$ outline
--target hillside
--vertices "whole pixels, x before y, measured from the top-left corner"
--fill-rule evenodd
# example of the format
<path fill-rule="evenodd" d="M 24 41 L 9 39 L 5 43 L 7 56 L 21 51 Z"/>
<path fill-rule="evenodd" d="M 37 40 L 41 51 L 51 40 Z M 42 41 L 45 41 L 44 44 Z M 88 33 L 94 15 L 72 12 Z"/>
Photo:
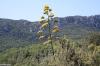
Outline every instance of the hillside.
<path fill-rule="evenodd" d="M 59 37 L 60 35 L 59 39 L 52 40 L 53 44 L 52 43 L 53 50 L 50 43 L 46 43 L 46 44 L 39 41 L 37 35 L 37 31 L 39 30 L 39 26 L 40 26 L 38 22 L 32 22 L 25 20 L 20 20 L 2 19 L 1 17 L 0 22 L 0 59 L 0 64 L 9 64 L 12 66 L 100 66 L 100 15 L 97 15 L 93 16 L 71 16 L 60 18 L 60 17 L 58 18 L 60 31 L 58 35 Z"/>
<path fill-rule="evenodd" d="M 16 20 L 6 19 L 0 18 L 0 51 L 2 51 L 8 48 L 18 47 L 22 47 L 27 45 L 37 43 L 37 41 L 39 41 L 36 34 L 39 28 L 39 23 L 37 22 L 32 22 L 25 20 Z M 58 18 L 59 20 L 60 33 L 59 34 L 60 36 L 65 35 L 66 35 L 72 39 L 77 41 L 78 43 L 78 39 L 80 41 L 81 39 L 85 39 L 87 36 L 88 35 L 92 32 L 100 32 L 100 15 L 96 15 L 94 16 L 70 16 L 61 18 L 61 17 Z"/>
<path fill-rule="evenodd" d="M 18 20 L 4 19 L 0 19 L 0 51 L 1 51 L 7 48 L 15 47 L 24 46 L 30 44 L 32 44 L 34 40 L 35 43 L 36 39 L 33 38 L 36 38 L 36 34 L 37 30 L 36 32 L 37 28 L 36 30 L 37 24 L 30 22 L 26 20 Z"/>
<path fill-rule="evenodd" d="M 66 38 L 63 38 L 55 42 L 54 40 L 53 43 L 54 51 L 54 55 L 53 56 L 50 46 L 49 42 L 48 44 L 35 44 L 22 48 L 13 48 L 5 51 L 1 53 L 0 54 L 0 64 L 11 64 L 11 66 L 100 66 L 100 45 L 96 46 L 98 45 L 93 44 L 89 44 L 85 46 L 84 44 L 80 46 L 80 45 L 74 42 L 73 41 Z"/>

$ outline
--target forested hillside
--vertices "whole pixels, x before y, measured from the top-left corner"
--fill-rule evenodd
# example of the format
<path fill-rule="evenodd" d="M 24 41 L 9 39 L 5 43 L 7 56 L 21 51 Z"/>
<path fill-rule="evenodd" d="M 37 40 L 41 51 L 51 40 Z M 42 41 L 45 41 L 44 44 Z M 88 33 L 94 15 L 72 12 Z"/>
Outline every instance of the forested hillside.
<path fill-rule="evenodd" d="M 16 20 L 6 19 L 0 18 L 0 51 L 2 51 L 8 48 L 17 47 L 25 46 L 31 44 L 37 43 L 37 41 L 39 41 L 36 34 L 39 29 L 39 25 L 40 26 L 38 22 L 32 22 L 25 20 Z M 58 19 L 60 31 L 59 36 L 66 35 L 72 39 L 77 40 L 79 40 L 79 42 L 82 40 L 86 39 L 91 33 L 96 32 L 100 32 L 100 15 L 97 15 L 93 16 L 70 16 L 61 18 L 59 17 Z"/>

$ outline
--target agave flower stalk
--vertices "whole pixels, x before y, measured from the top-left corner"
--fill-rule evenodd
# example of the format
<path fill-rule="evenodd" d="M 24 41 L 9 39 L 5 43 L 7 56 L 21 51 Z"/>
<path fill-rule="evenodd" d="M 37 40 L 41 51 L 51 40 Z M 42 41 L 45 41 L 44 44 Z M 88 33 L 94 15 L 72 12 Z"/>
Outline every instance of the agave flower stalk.
<path fill-rule="evenodd" d="M 44 36 L 46 34 L 42 33 L 44 29 L 45 30 L 46 28 L 48 28 L 48 40 L 46 42 L 44 42 L 44 44 L 51 44 L 51 49 L 52 49 L 52 52 L 54 56 L 53 37 L 52 37 L 52 33 L 56 33 L 56 32 L 59 32 L 59 30 L 57 25 L 55 25 L 57 23 L 57 20 L 54 20 L 52 21 L 52 19 L 54 19 L 54 14 L 53 14 L 52 9 L 49 8 L 49 6 L 47 5 L 44 6 L 44 13 L 46 15 L 47 18 L 44 17 L 44 16 L 41 17 L 41 21 L 40 21 L 41 27 L 40 27 L 40 30 L 38 33 L 40 35 L 40 39 L 46 37 Z M 51 21 L 53 22 L 53 26 L 51 24 L 52 24 Z M 44 34 L 44 35 L 43 34 Z"/>

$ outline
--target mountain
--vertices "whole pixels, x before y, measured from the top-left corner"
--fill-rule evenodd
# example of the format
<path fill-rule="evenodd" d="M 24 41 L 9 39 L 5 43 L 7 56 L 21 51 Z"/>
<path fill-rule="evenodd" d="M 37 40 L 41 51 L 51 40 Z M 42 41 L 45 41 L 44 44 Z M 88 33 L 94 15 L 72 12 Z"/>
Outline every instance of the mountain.
<path fill-rule="evenodd" d="M 89 35 L 93 32 L 100 32 L 100 15 L 96 15 L 94 16 L 70 16 L 62 18 L 59 18 L 59 22 L 61 30 L 61 31 L 64 35 L 68 35 L 71 39 L 76 39 L 74 40 L 81 39 L 85 38 L 86 40 L 87 35 Z"/>
<path fill-rule="evenodd" d="M 5 50 L 7 48 L 15 47 L 24 46 L 30 44 L 31 44 L 37 40 L 35 39 L 33 39 L 37 37 L 36 36 L 37 29 L 36 28 L 38 27 L 37 23 L 33 23 L 26 20 L 18 20 L 4 19 L 1 18 L 0 21 L 0 51 Z"/>
<path fill-rule="evenodd" d="M 32 22 L 25 20 L 16 20 L 8 19 L 0 18 L 0 51 L 2 51 L 9 48 L 16 47 L 21 47 L 29 45 L 37 42 L 38 40 L 37 36 L 36 34 L 39 28 L 39 23 L 37 22 Z M 59 23 L 60 32 L 59 34 L 60 36 L 65 35 L 66 35 L 72 39 L 73 39 L 77 41 L 78 40 L 80 40 L 86 37 L 92 32 L 100 32 L 100 15 L 97 15 L 93 16 L 71 16 L 60 18 L 62 17 L 58 17 Z"/>

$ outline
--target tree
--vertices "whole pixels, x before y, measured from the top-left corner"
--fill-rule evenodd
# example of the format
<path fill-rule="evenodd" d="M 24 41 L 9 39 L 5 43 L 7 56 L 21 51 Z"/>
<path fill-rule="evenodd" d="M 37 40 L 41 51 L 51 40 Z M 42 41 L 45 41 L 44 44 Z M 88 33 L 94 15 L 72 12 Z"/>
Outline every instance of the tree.
<path fill-rule="evenodd" d="M 40 23 L 41 27 L 40 25 L 40 30 L 38 32 L 39 37 L 40 35 L 39 39 L 42 39 L 46 37 L 46 35 L 48 39 L 46 39 L 48 40 L 43 43 L 46 44 L 51 44 L 51 47 L 53 55 L 54 55 L 53 41 L 53 39 L 55 36 L 54 35 L 56 34 L 53 34 L 59 32 L 58 24 L 58 20 L 57 17 L 54 17 L 54 12 L 53 14 L 52 9 L 49 9 L 51 8 L 47 5 L 45 5 L 44 8 L 44 12 L 45 18 L 43 15 L 41 18 Z M 46 31 L 46 32 L 45 33 L 45 31 Z"/>

